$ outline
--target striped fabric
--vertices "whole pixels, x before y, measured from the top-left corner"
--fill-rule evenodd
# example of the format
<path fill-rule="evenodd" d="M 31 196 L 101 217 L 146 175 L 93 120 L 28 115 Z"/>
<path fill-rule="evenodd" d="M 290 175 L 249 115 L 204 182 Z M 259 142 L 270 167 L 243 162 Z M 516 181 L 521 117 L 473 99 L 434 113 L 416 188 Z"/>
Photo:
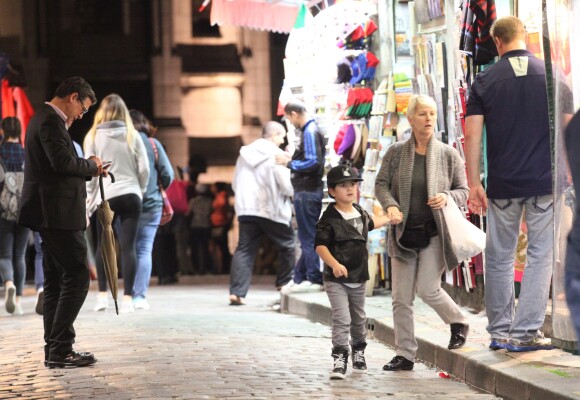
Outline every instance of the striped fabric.
<path fill-rule="evenodd" d="M 475 65 L 483 65 L 489 63 L 492 59 L 498 55 L 497 49 L 490 34 L 491 27 L 497 18 L 495 4 L 495 0 L 465 0 L 462 6 L 464 14 L 461 29 L 460 43 L 459 45 L 460 49 L 473 57 Z"/>

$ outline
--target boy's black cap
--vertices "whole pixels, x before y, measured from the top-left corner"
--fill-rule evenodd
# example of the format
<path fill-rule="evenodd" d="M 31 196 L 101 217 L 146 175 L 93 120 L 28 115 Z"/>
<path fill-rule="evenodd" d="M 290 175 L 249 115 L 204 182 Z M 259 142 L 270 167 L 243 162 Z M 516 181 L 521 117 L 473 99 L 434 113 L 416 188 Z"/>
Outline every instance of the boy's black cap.
<path fill-rule="evenodd" d="M 345 165 L 339 165 L 334 167 L 328 172 L 327 177 L 327 182 L 328 186 L 335 186 L 340 183 L 348 181 L 364 181 L 359 176 L 355 169 L 349 166 Z"/>

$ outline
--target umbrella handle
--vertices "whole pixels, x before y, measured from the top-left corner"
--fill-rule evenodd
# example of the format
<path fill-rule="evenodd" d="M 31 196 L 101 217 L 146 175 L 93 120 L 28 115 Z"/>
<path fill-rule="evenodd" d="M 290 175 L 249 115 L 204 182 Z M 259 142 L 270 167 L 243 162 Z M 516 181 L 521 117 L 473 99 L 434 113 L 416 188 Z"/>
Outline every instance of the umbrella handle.
<path fill-rule="evenodd" d="M 105 201 L 104 191 L 103 182 L 103 174 L 102 174 L 100 175 L 99 176 L 99 180 L 100 192 L 102 201 Z M 114 175 L 110 172 L 108 174 L 111 179 L 111 182 L 114 183 L 115 181 Z"/>

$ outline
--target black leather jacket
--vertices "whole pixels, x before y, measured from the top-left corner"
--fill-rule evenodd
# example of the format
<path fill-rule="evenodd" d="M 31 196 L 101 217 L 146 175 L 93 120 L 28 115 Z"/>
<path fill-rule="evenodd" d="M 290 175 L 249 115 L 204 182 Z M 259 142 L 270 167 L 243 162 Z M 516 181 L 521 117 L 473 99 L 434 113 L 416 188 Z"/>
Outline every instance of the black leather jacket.
<path fill-rule="evenodd" d="M 363 220 L 363 230 L 362 234 L 351 224 L 343 218 L 341 214 L 334 207 L 336 203 L 331 203 L 325 211 L 318 222 L 315 240 L 315 247 L 319 245 L 323 245 L 327 247 L 332 255 L 343 265 L 348 269 L 348 277 L 344 277 L 336 278 L 333 273 L 332 268 L 325 264 L 322 278 L 326 281 L 331 281 L 341 283 L 364 283 L 369 279 L 368 264 L 368 252 L 367 245 L 368 231 L 374 229 L 374 224 L 370 215 L 357 204 L 352 204 L 361 215 Z"/>

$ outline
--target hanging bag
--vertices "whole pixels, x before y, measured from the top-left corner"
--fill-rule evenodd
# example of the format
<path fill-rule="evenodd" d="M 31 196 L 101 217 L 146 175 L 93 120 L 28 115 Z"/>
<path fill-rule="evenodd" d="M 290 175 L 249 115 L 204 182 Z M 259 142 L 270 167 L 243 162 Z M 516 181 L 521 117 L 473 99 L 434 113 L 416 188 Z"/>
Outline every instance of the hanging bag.
<path fill-rule="evenodd" d="M 155 158 L 155 167 L 158 173 L 158 185 L 160 193 L 162 197 L 163 203 L 162 213 L 160 223 L 160 225 L 164 225 L 168 223 L 173 218 L 174 212 L 165 190 L 162 186 L 160 178 L 160 174 L 158 164 L 159 157 L 157 147 L 153 138 L 148 138 L 152 146 L 154 152 Z"/>
<path fill-rule="evenodd" d="M 14 172 L 8 171 L 2 161 L 0 159 L 0 168 L 2 179 L 0 182 L 0 217 L 8 221 L 16 221 L 18 216 L 20 201 L 22 193 L 22 189 L 24 180 L 24 172 Z"/>
<path fill-rule="evenodd" d="M 486 235 L 483 231 L 466 219 L 462 212 L 456 204 L 452 197 L 448 195 L 447 203 L 442 210 L 444 216 L 451 241 L 452 247 L 458 261 L 461 262 L 475 256 L 483 251 L 486 245 Z"/>

